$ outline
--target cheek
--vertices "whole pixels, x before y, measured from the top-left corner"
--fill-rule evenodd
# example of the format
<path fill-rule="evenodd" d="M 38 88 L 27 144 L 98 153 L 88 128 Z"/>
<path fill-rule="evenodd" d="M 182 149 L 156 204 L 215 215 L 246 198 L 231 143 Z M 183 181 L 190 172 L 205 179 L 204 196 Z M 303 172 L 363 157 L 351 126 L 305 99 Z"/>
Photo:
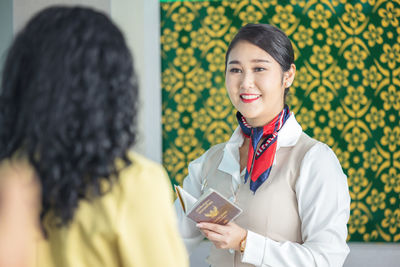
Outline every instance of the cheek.
<path fill-rule="evenodd" d="M 272 94 L 277 95 L 281 94 L 281 90 L 283 93 L 284 89 L 278 72 L 275 74 L 273 73 L 270 74 L 265 76 L 260 77 L 257 81 L 257 84 L 258 88 L 264 88 L 261 90 L 268 94 Z"/>
<path fill-rule="evenodd" d="M 231 77 L 226 77 L 225 84 L 225 86 L 227 90 L 228 94 L 231 99 L 233 97 L 237 94 L 235 94 L 237 91 L 238 90 L 235 82 L 235 79 L 229 78 Z"/>
<path fill-rule="evenodd" d="M 240 100 L 239 93 L 238 95 L 236 88 L 235 90 L 235 86 L 232 83 L 232 81 L 228 82 L 226 79 L 225 85 L 227 92 L 229 98 L 232 105 L 237 109 L 238 109 L 238 105 Z"/>

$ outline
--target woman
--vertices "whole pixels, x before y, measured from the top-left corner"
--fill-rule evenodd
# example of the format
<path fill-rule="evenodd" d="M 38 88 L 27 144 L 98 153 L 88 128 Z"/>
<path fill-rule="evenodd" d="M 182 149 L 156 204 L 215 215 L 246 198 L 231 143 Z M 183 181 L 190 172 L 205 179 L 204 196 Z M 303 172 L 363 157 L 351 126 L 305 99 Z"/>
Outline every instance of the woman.
<path fill-rule="evenodd" d="M 226 196 L 243 209 L 243 213 L 233 222 L 223 225 L 204 223 L 197 224 L 187 219 L 176 201 L 175 206 L 178 213 L 181 234 L 190 252 L 203 238 L 202 232 L 213 244 L 208 259 L 211 266 L 305 266 L 342 266 L 349 251 L 346 242 L 350 200 L 346 178 L 336 157 L 328 146 L 311 138 L 305 134 L 285 103 L 285 97 L 295 77 L 294 53 L 289 39 L 282 31 L 270 25 L 260 24 L 249 24 L 240 29 L 229 46 L 226 55 L 226 87 L 231 101 L 237 110 L 237 117 L 239 125 L 228 142 L 214 146 L 189 165 L 189 174 L 184 181 L 183 188 L 198 198 L 207 187 L 212 187 Z"/>
<path fill-rule="evenodd" d="M 69 266 L 73 267 L 80 266 L 187 266 L 187 258 L 184 246 L 177 231 L 174 211 L 170 204 L 172 197 L 168 175 L 161 167 L 130 151 L 136 138 L 137 89 L 131 55 L 121 32 L 105 15 L 87 8 L 69 7 L 53 7 L 44 10 L 34 17 L 17 36 L 11 47 L 5 64 L 0 102 L 0 173 L 8 173 L 8 179 L 17 174 L 15 179 L 38 180 L 41 187 L 41 211 L 40 218 L 41 230 L 36 241 L 35 266 Z"/>

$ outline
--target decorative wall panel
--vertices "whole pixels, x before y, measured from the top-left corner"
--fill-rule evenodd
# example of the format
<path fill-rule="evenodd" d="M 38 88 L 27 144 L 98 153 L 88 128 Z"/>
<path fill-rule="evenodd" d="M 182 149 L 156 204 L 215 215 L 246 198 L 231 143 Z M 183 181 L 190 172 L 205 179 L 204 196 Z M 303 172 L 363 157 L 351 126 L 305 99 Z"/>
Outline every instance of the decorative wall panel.
<path fill-rule="evenodd" d="M 236 126 L 235 111 L 231 105 L 224 86 L 224 56 L 229 42 L 240 27 L 248 23 L 267 23 L 275 25 L 285 31 L 292 41 L 295 51 L 297 72 L 294 84 L 290 90 L 288 103 L 306 133 L 332 147 L 337 155 L 348 178 L 351 197 L 351 217 L 348 225 L 350 241 L 373 241 L 400 242 L 400 24 L 400 1 L 385 1 L 373 0 L 351 1 L 338 0 L 326 1 L 309 1 L 245 0 L 241 1 L 170 1 L 161 3 L 161 33 L 163 117 L 163 161 L 173 183 L 180 183 L 187 174 L 188 163 L 198 157 L 214 144 L 227 141 Z"/>

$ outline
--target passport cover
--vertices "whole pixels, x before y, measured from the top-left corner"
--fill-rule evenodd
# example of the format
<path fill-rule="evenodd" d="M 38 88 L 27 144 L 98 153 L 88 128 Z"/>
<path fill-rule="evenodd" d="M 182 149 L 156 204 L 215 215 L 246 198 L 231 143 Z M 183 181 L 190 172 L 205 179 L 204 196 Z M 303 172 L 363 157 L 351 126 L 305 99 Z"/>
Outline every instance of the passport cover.
<path fill-rule="evenodd" d="M 239 207 L 227 199 L 219 193 L 213 189 L 209 189 L 205 194 L 203 194 L 190 210 L 187 213 L 187 217 L 198 223 L 201 222 L 206 222 L 215 223 L 219 224 L 224 225 L 237 217 L 242 211 Z"/>

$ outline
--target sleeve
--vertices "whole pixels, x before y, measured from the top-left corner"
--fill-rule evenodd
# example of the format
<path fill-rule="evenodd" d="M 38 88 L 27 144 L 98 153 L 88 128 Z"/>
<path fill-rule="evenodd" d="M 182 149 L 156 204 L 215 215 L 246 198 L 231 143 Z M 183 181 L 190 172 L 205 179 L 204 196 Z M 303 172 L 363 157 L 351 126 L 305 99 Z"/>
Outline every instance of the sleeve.
<path fill-rule="evenodd" d="M 178 232 L 176 219 L 176 215 L 172 206 L 172 197 L 171 186 L 166 172 L 159 165 L 153 164 L 144 167 L 132 174 L 130 178 L 124 177 L 128 182 L 123 183 L 122 194 L 120 204 L 120 212 L 116 231 L 118 232 L 118 250 L 120 254 L 121 266 L 130 266 L 151 267 L 155 266 L 176 267 L 185 267 L 189 266 L 189 260 L 183 243 Z"/>
<path fill-rule="evenodd" d="M 347 235 L 347 224 L 350 212 L 350 199 L 346 177 L 337 158 L 331 149 L 324 144 L 318 143 L 309 150 L 303 160 L 300 169 L 300 173 L 295 188 L 298 202 L 299 214 L 302 224 L 301 228 L 303 244 L 291 242 L 277 242 L 271 239 L 249 231 L 245 250 L 241 261 L 259 266 L 284 267 L 290 266 L 305 267 L 317 266 L 322 267 L 335 267 L 342 266 L 349 251 L 346 241 Z"/>
<path fill-rule="evenodd" d="M 187 250 L 190 254 L 200 243 L 204 238 L 200 231 L 196 226 L 195 222 L 188 218 L 186 216 L 182 209 L 181 205 L 178 199 L 176 199 L 174 204 L 178 219 L 178 228 L 181 236 L 185 244 Z M 184 179 L 183 184 L 183 188 L 192 195 L 197 198 L 201 196 L 201 187 L 202 181 L 200 176 L 202 171 L 203 165 L 207 157 L 208 151 L 200 157 L 189 164 L 188 171 L 188 176 Z"/>

